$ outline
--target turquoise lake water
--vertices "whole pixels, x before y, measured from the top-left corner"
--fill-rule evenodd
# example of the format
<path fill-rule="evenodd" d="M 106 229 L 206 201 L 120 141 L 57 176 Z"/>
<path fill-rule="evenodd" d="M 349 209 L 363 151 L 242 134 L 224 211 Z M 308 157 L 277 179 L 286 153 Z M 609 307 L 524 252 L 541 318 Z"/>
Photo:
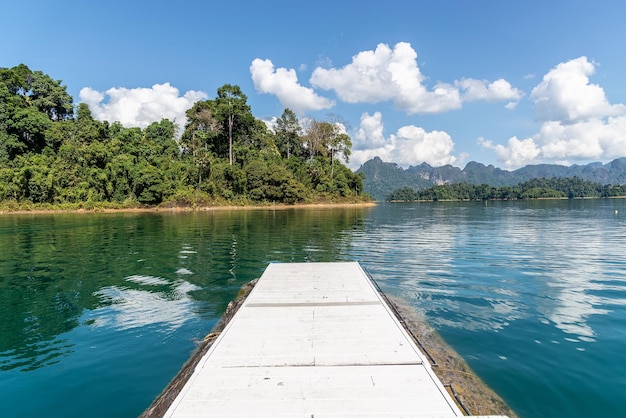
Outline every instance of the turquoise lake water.
<path fill-rule="evenodd" d="M 358 260 L 386 293 L 405 298 L 464 357 L 477 374 L 508 402 L 520 417 L 555 417 L 624 416 L 623 396 L 626 391 L 626 199 L 598 200 L 389 204 L 371 208 L 233 211 L 189 213 L 0 215 L 0 414 L 4 417 L 133 417 L 139 415 L 177 372 L 200 340 L 210 331 L 242 284 L 260 275 L 269 262 L 333 261 Z"/>

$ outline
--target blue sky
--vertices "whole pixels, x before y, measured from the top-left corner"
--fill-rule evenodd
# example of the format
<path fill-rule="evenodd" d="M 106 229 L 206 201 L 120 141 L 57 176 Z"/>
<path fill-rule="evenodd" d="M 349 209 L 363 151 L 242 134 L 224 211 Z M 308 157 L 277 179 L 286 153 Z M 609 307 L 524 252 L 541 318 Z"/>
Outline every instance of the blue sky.
<path fill-rule="evenodd" d="M 0 67 L 11 67 L 23 63 L 63 81 L 76 103 L 88 102 L 95 117 L 141 127 L 165 117 L 184 123 L 184 112 L 194 101 L 215 97 L 217 88 L 227 83 L 240 85 L 256 117 L 268 121 L 280 116 L 285 106 L 294 109 L 303 120 L 310 117 L 328 121 L 329 113 L 341 117 L 353 141 L 352 169 L 375 156 L 405 167 L 426 162 L 434 166 L 448 164 L 463 167 L 469 160 L 511 169 L 532 163 L 581 164 L 626 156 L 626 56 L 623 44 L 626 39 L 626 3 L 621 1 L 493 0 L 349 2 L 319 0 L 315 2 L 262 1 L 216 2 L 180 0 L 176 2 L 117 0 L 101 2 L 31 0 L 27 7 L 15 1 L 0 0 Z"/>

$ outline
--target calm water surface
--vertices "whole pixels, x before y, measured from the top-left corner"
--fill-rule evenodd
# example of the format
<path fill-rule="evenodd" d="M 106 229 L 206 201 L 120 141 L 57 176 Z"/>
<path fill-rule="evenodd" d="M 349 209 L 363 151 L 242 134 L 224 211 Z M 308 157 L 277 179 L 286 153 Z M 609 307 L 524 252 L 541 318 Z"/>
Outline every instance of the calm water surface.
<path fill-rule="evenodd" d="M 367 209 L 270 210 L 199 213 L 0 215 L 0 403 L 3 417 L 132 417 L 140 414 L 176 373 L 198 342 L 212 328 L 242 284 L 260 275 L 269 262 L 333 261 L 358 260 L 386 292 L 404 298 L 431 323 L 485 381 L 495 389 L 521 417 L 554 417 L 623 416 L 622 396 L 626 391 L 626 200 L 609 200 L 461 203 L 396 204 Z"/>

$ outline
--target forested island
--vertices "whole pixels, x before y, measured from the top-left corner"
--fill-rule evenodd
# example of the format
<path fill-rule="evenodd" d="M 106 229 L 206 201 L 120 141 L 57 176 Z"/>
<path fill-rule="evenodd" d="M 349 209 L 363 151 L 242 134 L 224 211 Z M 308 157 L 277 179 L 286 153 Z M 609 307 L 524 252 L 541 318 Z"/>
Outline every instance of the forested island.
<path fill-rule="evenodd" d="M 166 118 L 143 129 L 94 119 L 87 104 L 75 105 L 65 86 L 41 71 L 34 71 L 21 64 L 12 68 L 0 68 L 0 206 L 6 210 L 30 208 L 124 208 L 161 205 L 168 206 L 260 205 L 272 203 L 284 204 L 370 201 L 363 191 L 363 178 L 343 165 L 350 155 L 351 139 L 338 122 L 309 119 L 304 124 L 287 108 L 271 129 L 262 121 L 254 117 L 245 95 L 238 86 L 226 84 L 218 88 L 216 98 L 197 102 L 186 112 L 187 121 L 182 132 L 177 132 L 177 125 Z"/>
<path fill-rule="evenodd" d="M 386 201 L 431 201 L 454 200 L 482 201 L 487 200 L 514 200 L 560 198 L 600 198 L 626 196 L 626 185 L 603 185 L 575 177 L 571 178 L 538 178 L 512 186 L 495 187 L 485 184 L 476 185 L 467 182 L 451 184 L 439 185 L 426 189 L 418 190 L 408 187 L 396 189 L 386 197 Z"/>

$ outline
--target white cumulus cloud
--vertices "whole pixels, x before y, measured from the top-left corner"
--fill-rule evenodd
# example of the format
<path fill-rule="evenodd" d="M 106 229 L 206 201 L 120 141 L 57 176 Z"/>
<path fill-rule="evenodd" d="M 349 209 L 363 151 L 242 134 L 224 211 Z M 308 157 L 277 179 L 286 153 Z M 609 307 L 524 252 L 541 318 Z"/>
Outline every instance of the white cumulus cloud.
<path fill-rule="evenodd" d="M 498 101 L 505 100 L 511 102 L 506 107 L 511 107 L 519 101 L 523 95 L 521 91 L 513 87 L 503 78 L 490 83 L 484 80 L 464 79 L 450 83 L 437 83 L 430 89 L 424 84 L 426 80 L 417 63 L 417 53 L 408 42 L 399 42 L 392 48 L 385 44 L 379 44 L 375 50 L 363 51 L 352 57 L 352 62 L 341 68 L 317 68 L 313 71 L 310 81 L 313 86 L 326 90 L 334 90 L 339 98 L 348 103 L 376 103 L 384 101 L 392 101 L 397 108 L 410 114 L 419 113 L 438 113 L 461 108 L 463 101 L 478 100 Z"/>
<path fill-rule="evenodd" d="M 154 85 L 150 88 L 111 88 L 104 92 L 100 92 L 89 87 L 82 88 L 79 93 L 80 101 L 89 105 L 92 114 L 95 119 L 113 122 L 118 121 L 124 126 L 145 128 L 152 123 L 166 118 L 178 124 L 180 128 L 184 127 L 186 120 L 185 112 L 197 101 L 207 99 L 207 94 L 200 91 L 189 90 L 181 96 L 179 90 L 168 83 Z"/>
<path fill-rule="evenodd" d="M 499 144 L 494 144 L 490 141 L 483 138 L 479 139 L 479 143 L 482 147 L 493 150 L 499 160 L 504 163 L 505 167 L 510 168 L 517 168 L 529 163 L 536 159 L 541 153 L 540 149 L 537 146 L 532 138 L 527 138 L 523 140 L 520 140 L 516 137 L 510 137 L 506 146 Z"/>
<path fill-rule="evenodd" d="M 268 59 L 264 60 L 258 59 L 254 59 L 250 67 L 250 71 L 256 90 L 261 93 L 275 94 L 284 108 L 289 108 L 298 114 L 302 114 L 308 111 L 328 109 L 334 106 L 334 101 L 317 95 L 313 89 L 305 87 L 299 84 L 296 72 L 294 69 L 279 68 L 275 69 L 272 61 Z"/>
<path fill-rule="evenodd" d="M 386 140 L 384 136 L 384 125 L 382 121 L 382 115 L 379 111 L 370 116 L 367 112 L 361 115 L 360 126 L 356 136 L 357 141 L 353 142 L 353 150 L 362 150 L 374 148 L 380 148 L 386 146 Z"/>
<path fill-rule="evenodd" d="M 557 65 L 543 76 L 542 80 L 532 91 L 530 97 L 534 103 L 536 116 L 541 123 L 538 133 L 521 140 L 516 137 L 509 138 L 507 145 L 495 144 L 487 140 L 478 140 L 481 146 L 493 150 L 498 158 L 508 168 L 517 168 L 527 164 L 545 161 L 575 161 L 604 160 L 623 157 L 626 149 L 626 106 L 609 102 L 602 87 L 591 83 L 589 78 L 595 71 L 596 65 L 583 56 Z"/>
<path fill-rule="evenodd" d="M 350 162 L 354 168 L 377 156 L 386 161 L 391 161 L 403 166 L 414 165 L 425 162 L 433 166 L 440 166 L 454 163 L 458 159 L 453 155 L 454 143 L 449 134 L 443 131 L 427 131 L 420 127 L 410 125 L 401 127 L 398 131 L 387 138 L 384 137 L 384 127 L 381 112 L 376 112 L 372 115 L 365 113 L 361 116 L 360 128 L 355 136 L 353 150 Z"/>
<path fill-rule="evenodd" d="M 535 112 L 540 121 L 559 121 L 563 123 L 575 123 L 586 119 L 620 115 L 626 113 L 626 108 L 623 104 L 611 105 L 608 100 L 602 87 L 596 84 L 591 84 L 589 78 L 595 71 L 595 65 L 584 56 L 558 65 L 547 73 L 543 78 L 542 82 L 533 89 L 530 96 L 535 104 Z"/>
<path fill-rule="evenodd" d="M 434 113 L 461 108 L 461 100 L 458 90 L 454 86 L 439 82 L 430 92 L 423 84 L 425 78 L 417 64 L 417 54 L 410 44 L 405 42 L 400 42 L 391 49 L 387 44 L 379 44 L 375 50 L 363 51 L 354 56 L 351 63 L 339 69 L 333 68 L 328 69 L 319 67 L 313 71 L 310 81 L 312 85 L 325 90 L 334 90 L 340 99 L 349 103 L 374 103 L 392 100 L 398 108 L 410 114 L 419 112 L 428 113 Z"/>
<path fill-rule="evenodd" d="M 454 84 L 463 90 L 463 99 L 466 101 L 483 100 L 488 101 L 509 101 L 506 108 L 513 108 L 523 96 L 523 92 L 518 89 L 513 87 L 509 82 L 503 79 L 499 79 L 491 83 L 485 80 L 467 79 L 462 79 Z"/>
<path fill-rule="evenodd" d="M 493 101 L 508 101 L 507 108 L 513 108 L 524 94 L 504 79 L 500 79 L 492 82 L 467 78 L 449 83 L 439 82 L 430 87 L 425 84 L 427 78 L 422 73 L 417 62 L 417 53 L 408 42 L 399 42 L 391 48 L 388 44 L 381 43 L 373 50 L 362 51 L 352 57 L 351 63 L 339 68 L 333 68 L 330 61 L 318 65 L 313 71 L 309 81 L 313 88 L 303 86 L 299 83 L 295 69 L 275 68 L 271 60 L 253 59 L 250 70 L 255 87 L 257 91 L 276 95 L 282 105 L 300 113 L 312 110 L 326 109 L 334 106 L 334 102 L 317 94 L 315 89 L 334 91 L 338 99 L 347 103 L 369 103 L 392 102 L 396 108 L 409 114 L 422 113 L 439 113 L 461 108 L 464 101 L 480 100 Z"/>

